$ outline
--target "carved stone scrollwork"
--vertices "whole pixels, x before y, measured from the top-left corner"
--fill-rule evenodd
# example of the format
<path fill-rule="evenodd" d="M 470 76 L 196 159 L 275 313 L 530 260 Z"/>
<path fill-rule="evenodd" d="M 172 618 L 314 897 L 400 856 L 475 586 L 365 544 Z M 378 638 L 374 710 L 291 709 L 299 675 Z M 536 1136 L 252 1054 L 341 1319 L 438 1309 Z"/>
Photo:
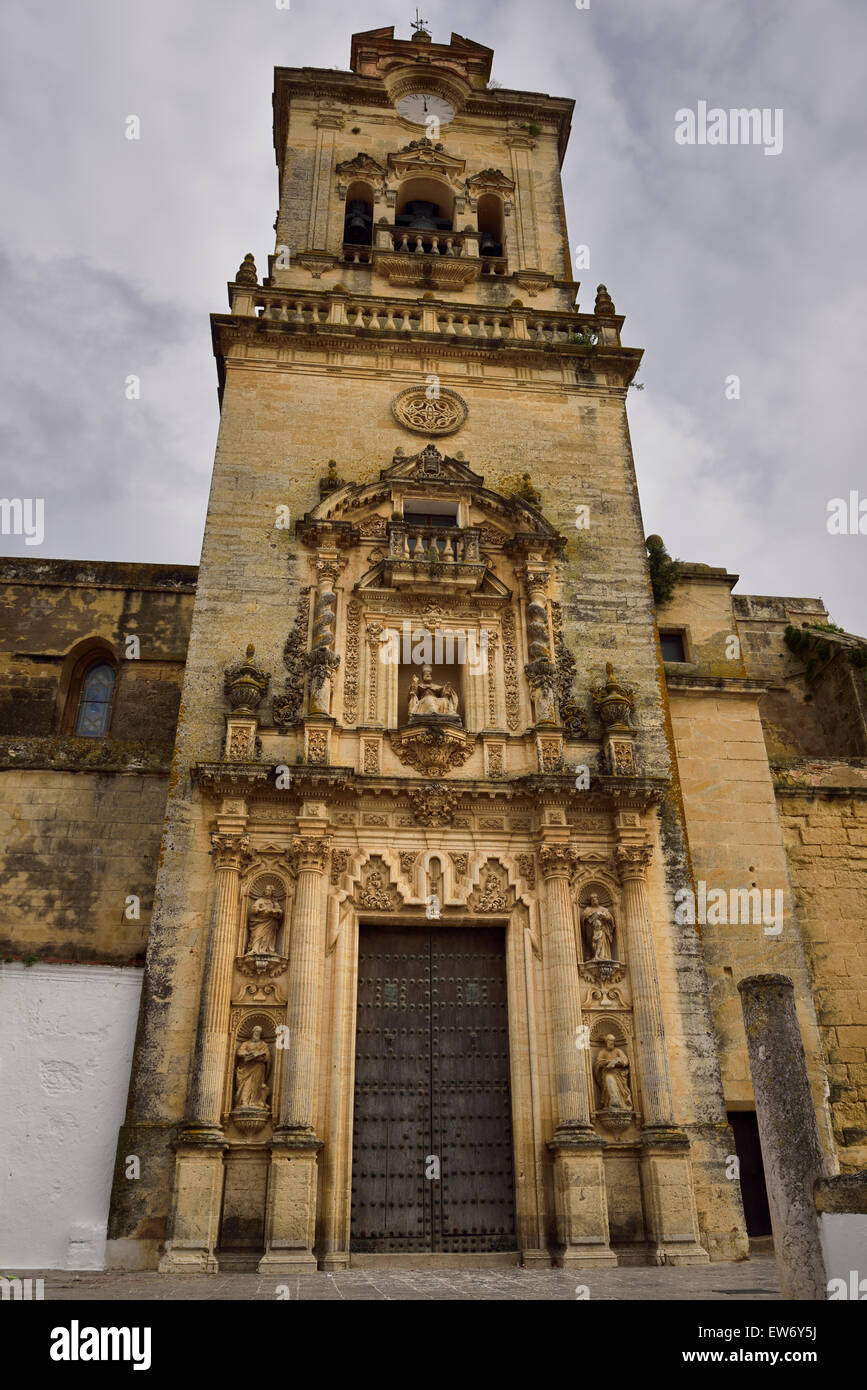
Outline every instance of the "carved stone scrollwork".
<path fill-rule="evenodd" d="M 409 796 L 415 821 L 422 825 L 443 825 L 450 824 L 454 817 L 455 808 L 459 800 L 459 794 L 435 783 L 431 783 L 421 789 L 410 790 Z"/>
<path fill-rule="evenodd" d="M 417 859 L 417 851 L 401 851 L 399 857 L 401 871 L 406 877 L 410 875 Z"/>
<path fill-rule="evenodd" d="M 536 881 L 535 864 L 535 855 L 528 853 L 517 855 L 517 863 L 519 872 L 524 879 L 529 889 L 535 888 Z"/>
<path fill-rule="evenodd" d="M 514 891 L 509 886 L 505 872 L 500 866 L 489 862 L 480 876 L 479 886 L 467 899 L 468 908 L 474 912 L 482 912 L 500 913 L 509 912 L 514 904 Z"/>
<path fill-rule="evenodd" d="M 467 402 L 457 392 L 442 387 L 434 399 L 429 398 L 425 387 L 410 387 L 402 391 L 394 398 L 391 408 L 395 420 L 406 429 L 429 436 L 445 436 L 456 432 L 465 423 L 468 413 Z"/>
<path fill-rule="evenodd" d="M 445 774 L 449 769 L 461 767 L 471 755 L 477 740 L 475 735 L 471 735 L 459 728 L 417 726 L 389 732 L 389 740 L 394 751 L 402 763 L 415 768 L 425 775 Z"/>
<path fill-rule="evenodd" d="M 356 890 L 355 899 L 358 908 L 379 911 L 393 911 L 401 905 L 400 896 L 391 884 L 389 870 L 380 856 L 372 856 L 362 871 L 362 885 Z"/>
<path fill-rule="evenodd" d="M 566 737 L 572 739 L 585 738 L 589 732 L 586 714 L 579 706 L 574 695 L 575 659 L 565 643 L 562 630 L 562 606 L 553 600 L 550 605 L 554 640 L 555 664 L 556 672 L 555 683 L 560 722 Z"/>
<path fill-rule="evenodd" d="M 356 599 L 348 604 L 347 613 L 345 645 L 346 658 L 343 697 L 343 718 L 346 725 L 354 725 L 357 719 L 358 705 L 359 638 L 362 613 L 362 606 Z"/>
<path fill-rule="evenodd" d="M 516 626 L 513 612 L 510 607 L 504 612 L 502 621 L 503 643 L 503 668 L 506 712 L 508 728 L 513 731 L 518 729 L 520 720 L 520 709 L 518 691 L 518 669 L 516 639 Z"/>
<path fill-rule="evenodd" d="M 346 871 L 349 860 L 349 851 L 345 849 L 334 849 L 331 853 L 330 882 L 333 885 L 337 885 L 342 874 Z"/>
<path fill-rule="evenodd" d="M 283 694 L 274 696 L 272 700 L 272 714 L 274 722 L 278 727 L 285 730 L 297 723 L 301 715 L 304 689 L 305 663 L 311 590 L 309 586 L 301 590 L 297 615 L 292 629 L 284 646 L 283 659 L 288 674 Z"/>

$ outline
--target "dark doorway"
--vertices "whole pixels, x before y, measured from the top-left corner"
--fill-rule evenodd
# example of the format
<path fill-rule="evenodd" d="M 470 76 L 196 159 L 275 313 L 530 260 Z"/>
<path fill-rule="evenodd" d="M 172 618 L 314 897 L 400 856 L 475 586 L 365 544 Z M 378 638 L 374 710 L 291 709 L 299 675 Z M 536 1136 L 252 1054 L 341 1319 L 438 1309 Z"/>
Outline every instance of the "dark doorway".
<path fill-rule="evenodd" d="M 752 1111 L 731 1111 L 726 1116 L 734 1134 L 736 1153 L 739 1161 L 740 1179 L 747 1233 L 751 1238 L 771 1235 L 771 1225 L 756 1113 Z"/>
<path fill-rule="evenodd" d="M 362 928 L 360 935 L 353 1149 L 351 1250 L 359 1252 L 482 1252 L 515 1250 L 510 1084 L 504 931 L 488 928 L 420 929 Z"/>

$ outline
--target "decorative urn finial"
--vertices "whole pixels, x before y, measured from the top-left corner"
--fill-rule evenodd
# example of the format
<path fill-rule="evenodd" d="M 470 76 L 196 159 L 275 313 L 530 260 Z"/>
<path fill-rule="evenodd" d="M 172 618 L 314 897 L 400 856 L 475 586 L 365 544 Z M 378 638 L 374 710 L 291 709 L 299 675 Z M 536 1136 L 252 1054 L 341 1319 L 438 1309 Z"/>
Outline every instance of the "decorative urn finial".
<path fill-rule="evenodd" d="M 614 668 L 612 662 L 606 662 L 606 681 L 591 688 L 590 693 L 599 716 L 606 729 L 619 728 L 628 728 L 629 715 L 634 706 L 634 693 L 631 688 L 621 685 L 614 673 Z"/>
<path fill-rule="evenodd" d="M 255 648 L 252 643 L 247 646 L 244 660 L 226 669 L 224 687 L 227 698 L 234 711 L 252 712 L 257 709 L 270 684 L 270 675 L 257 666 L 254 661 Z"/>

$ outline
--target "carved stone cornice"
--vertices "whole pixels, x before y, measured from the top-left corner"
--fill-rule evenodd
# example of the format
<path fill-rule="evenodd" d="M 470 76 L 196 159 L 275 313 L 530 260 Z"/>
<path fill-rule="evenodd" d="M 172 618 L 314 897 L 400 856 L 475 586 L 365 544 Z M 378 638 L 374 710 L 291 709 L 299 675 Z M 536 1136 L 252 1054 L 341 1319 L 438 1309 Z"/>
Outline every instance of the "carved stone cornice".
<path fill-rule="evenodd" d="M 223 869 L 233 870 L 240 873 L 255 858 L 250 839 L 246 834 L 229 834 L 214 832 L 211 836 L 212 853 L 216 870 Z"/>
<path fill-rule="evenodd" d="M 563 877 L 570 877 L 579 862 L 579 858 L 576 846 L 569 844 L 546 844 L 539 847 L 538 855 L 544 878 Z"/>
<path fill-rule="evenodd" d="M 235 763 L 229 764 L 195 764 L 191 770 L 191 781 L 203 790 L 217 796 L 248 796 L 256 788 L 274 788 L 276 779 L 273 766 L 260 763 Z"/>
<path fill-rule="evenodd" d="M 615 867 L 621 883 L 636 879 L 644 880 L 652 858 L 653 850 L 651 844 L 635 845 L 620 844 L 615 848 L 613 856 Z"/>
<path fill-rule="evenodd" d="M 331 842 L 329 837 L 306 837 L 298 836 L 293 839 L 287 856 L 291 861 L 297 873 L 306 872 L 322 872 L 325 868 Z"/>

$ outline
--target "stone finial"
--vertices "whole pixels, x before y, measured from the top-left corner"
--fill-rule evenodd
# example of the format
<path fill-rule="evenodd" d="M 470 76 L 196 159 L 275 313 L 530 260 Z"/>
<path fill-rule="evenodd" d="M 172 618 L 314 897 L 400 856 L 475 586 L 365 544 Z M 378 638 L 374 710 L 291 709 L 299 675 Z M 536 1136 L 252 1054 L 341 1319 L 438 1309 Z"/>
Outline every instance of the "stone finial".
<path fill-rule="evenodd" d="M 252 285 L 258 285 L 258 274 L 254 260 L 253 253 L 247 253 L 236 275 L 235 280 L 236 283 Z"/>
<path fill-rule="evenodd" d="M 320 498 L 323 498 L 341 487 L 345 486 L 345 480 L 338 475 L 336 461 L 332 459 L 328 461 L 327 468 L 327 475 L 320 478 L 319 482 Z"/>
<path fill-rule="evenodd" d="M 607 290 L 606 286 L 603 284 L 597 287 L 597 292 L 594 309 L 595 315 L 599 318 L 610 318 L 614 317 L 616 312 L 614 304 Z"/>
<path fill-rule="evenodd" d="M 591 688 L 590 692 L 599 717 L 606 728 L 627 726 L 629 713 L 634 707 L 634 692 L 629 688 L 621 685 L 614 674 L 614 668 L 612 662 L 606 662 L 606 680 Z"/>
<path fill-rule="evenodd" d="M 270 683 L 270 675 L 258 667 L 254 661 L 255 649 L 253 644 L 248 644 L 244 661 L 225 669 L 224 691 L 233 710 L 253 712 L 257 709 Z"/>

